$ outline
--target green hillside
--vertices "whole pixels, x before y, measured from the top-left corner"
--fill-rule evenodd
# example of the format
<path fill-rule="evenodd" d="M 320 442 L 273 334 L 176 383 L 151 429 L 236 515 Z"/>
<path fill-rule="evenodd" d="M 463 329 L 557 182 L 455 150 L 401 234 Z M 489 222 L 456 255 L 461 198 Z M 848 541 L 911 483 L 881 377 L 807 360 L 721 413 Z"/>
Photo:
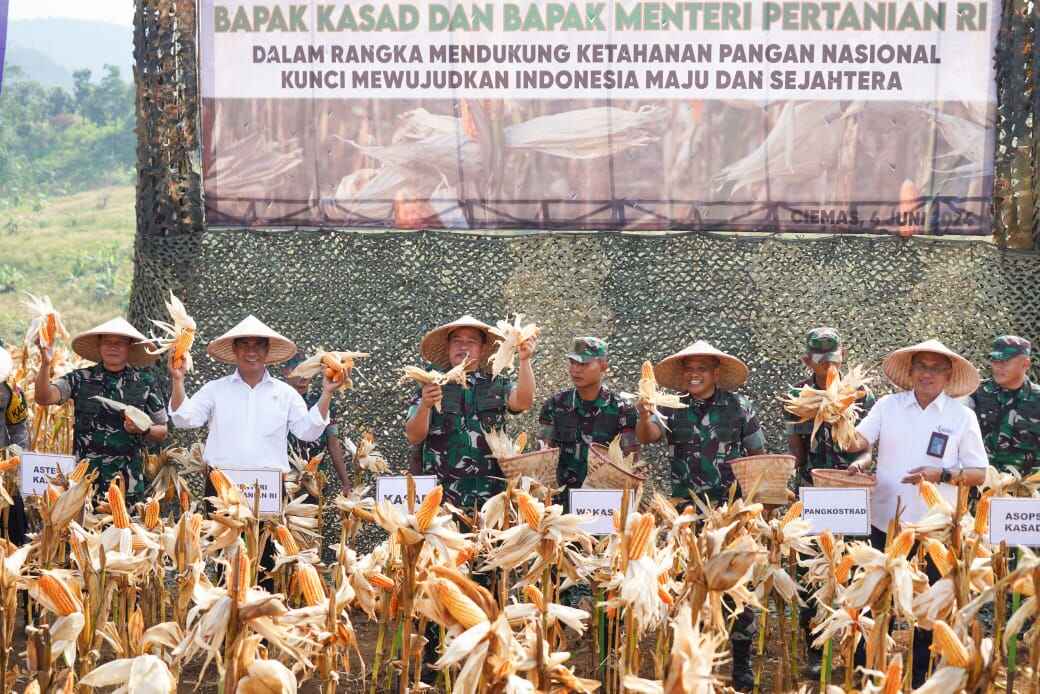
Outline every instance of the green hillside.
<path fill-rule="evenodd" d="M 6 343 L 21 342 L 28 324 L 28 316 L 24 304 L 25 292 L 49 295 L 63 316 L 70 331 L 81 330 L 126 310 L 132 273 L 132 259 L 135 222 L 133 186 L 121 186 L 101 189 L 0 210 L 0 242 L 4 250 L 0 258 L 0 335 Z"/>

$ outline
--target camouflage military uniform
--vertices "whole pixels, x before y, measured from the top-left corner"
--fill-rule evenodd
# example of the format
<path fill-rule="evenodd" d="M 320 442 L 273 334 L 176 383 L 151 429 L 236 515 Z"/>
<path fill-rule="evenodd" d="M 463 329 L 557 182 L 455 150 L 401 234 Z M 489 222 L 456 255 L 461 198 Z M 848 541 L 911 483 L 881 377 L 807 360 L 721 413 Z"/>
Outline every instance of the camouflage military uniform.
<path fill-rule="evenodd" d="M 454 505 L 467 510 L 480 505 L 504 489 L 503 473 L 496 459 L 490 456 L 490 450 L 483 432 L 504 426 L 508 398 L 513 382 L 502 376 L 492 379 L 489 374 L 478 372 L 467 375 L 467 387 L 463 388 L 457 384 L 449 384 L 442 387 L 441 411 L 431 410 L 428 434 L 421 447 L 422 471 L 427 474 L 436 474 L 439 482 L 443 486 L 446 499 Z M 413 417 L 417 411 L 421 400 L 421 388 L 411 400 L 407 418 Z"/>
<path fill-rule="evenodd" d="M 1024 475 L 1034 471 L 1040 450 L 1040 385 L 1027 378 L 1022 386 L 1014 391 L 1003 388 L 991 379 L 984 380 L 976 391 L 969 399 L 969 404 L 976 412 L 990 464 L 998 468 L 1014 468 Z M 1020 355 L 1031 356 L 1031 346 L 1028 340 L 1014 336 L 1003 336 L 995 339 L 990 358 L 995 361 L 1003 361 Z"/>
<path fill-rule="evenodd" d="M 582 487 L 587 473 L 589 444 L 596 443 L 607 445 L 620 433 L 622 446 L 626 454 L 638 449 L 635 433 L 637 414 L 633 404 L 624 401 L 616 394 L 602 386 L 597 397 L 591 401 L 585 401 L 580 398 L 575 387 L 560 391 L 545 401 L 539 415 L 540 437 L 552 446 L 561 448 L 557 472 L 557 482 L 568 489 Z"/>
<path fill-rule="evenodd" d="M 810 440 L 814 423 L 813 421 L 799 422 L 795 416 L 785 411 L 785 429 L 788 435 L 797 435 L 802 439 L 806 455 L 805 461 L 799 464 L 797 484 L 801 486 L 813 486 L 810 470 L 819 468 L 834 469 L 845 469 L 863 453 L 848 453 L 839 449 L 833 441 L 831 424 L 823 423 L 818 430 L 814 439 Z M 876 401 L 875 396 L 869 392 L 858 403 L 862 410 L 860 418 L 864 417 Z M 790 390 L 788 394 L 795 397 L 804 385 L 815 387 L 814 379 L 811 377 Z"/>
<path fill-rule="evenodd" d="M 708 400 L 696 400 L 683 395 L 689 407 L 680 409 L 661 408 L 671 459 L 672 498 L 687 499 L 693 494 L 700 496 L 706 495 L 717 501 L 726 498 L 734 477 L 728 461 L 747 455 L 750 450 L 765 449 L 765 439 L 752 403 L 747 397 L 718 389 Z"/>
<path fill-rule="evenodd" d="M 122 372 L 112 373 L 99 364 L 73 371 L 54 382 L 60 393 L 60 403 L 72 398 L 75 406 L 75 415 L 73 452 L 78 458 L 88 460 L 92 470 L 99 470 L 98 489 L 104 489 L 116 474 L 126 473 L 128 496 L 141 495 L 145 489 L 141 449 L 145 446 L 144 435 L 130 434 L 124 427 L 124 415 L 104 405 L 92 397 L 101 396 L 135 406 L 148 414 L 156 424 L 165 423 L 167 418 L 162 395 L 152 372 L 127 365 Z"/>

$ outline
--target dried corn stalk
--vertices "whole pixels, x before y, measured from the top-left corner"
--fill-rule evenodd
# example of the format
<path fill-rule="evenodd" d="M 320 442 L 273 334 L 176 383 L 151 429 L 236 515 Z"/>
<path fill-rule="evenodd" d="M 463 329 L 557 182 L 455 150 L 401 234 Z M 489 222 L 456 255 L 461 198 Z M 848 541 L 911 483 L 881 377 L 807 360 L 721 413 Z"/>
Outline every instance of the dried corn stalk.
<path fill-rule="evenodd" d="M 171 323 L 153 319 L 152 322 L 163 332 L 162 336 L 153 335 L 152 340 L 159 346 L 155 350 L 147 349 L 149 354 L 159 355 L 167 352 L 171 352 L 171 363 L 177 369 L 183 364 L 186 371 L 191 371 L 193 367 L 193 362 L 190 352 L 196 333 L 196 322 L 187 312 L 183 304 L 171 291 L 169 301 L 164 302 L 173 322 Z"/>
<path fill-rule="evenodd" d="M 871 381 L 862 366 L 854 366 L 845 377 L 841 377 L 836 367 L 831 364 L 824 389 L 818 389 L 808 385 L 802 387 L 798 394 L 781 398 L 786 411 L 798 417 L 801 422 L 814 421 L 810 441 L 814 440 L 816 433 L 824 423 L 832 426 L 832 436 L 837 446 L 842 450 L 849 450 L 855 443 L 855 425 L 861 411 L 857 402 L 866 396 L 866 387 Z"/>
<path fill-rule="evenodd" d="M 389 466 L 386 460 L 381 453 L 376 450 L 376 446 L 374 434 L 370 431 L 366 431 L 362 435 L 357 445 L 357 449 L 355 455 L 355 461 L 361 469 L 366 470 L 375 474 L 384 474 L 389 472 Z"/>
<path fill-rule="evenodd" d="M 524 314 L 516 313 L 512 324 L 507 320 L 498 320 L 496 326 L 490 329 L 491 334 L 500 339 L 497 347 L 490 360 L 492 376 L 497 376 L 503 372 L 513 370 L 517 353 L 521 345 L 530 340 L 537 338 L 540 333 L 540 328 L 532 322 L 524 326 L 521 322 Z"/>

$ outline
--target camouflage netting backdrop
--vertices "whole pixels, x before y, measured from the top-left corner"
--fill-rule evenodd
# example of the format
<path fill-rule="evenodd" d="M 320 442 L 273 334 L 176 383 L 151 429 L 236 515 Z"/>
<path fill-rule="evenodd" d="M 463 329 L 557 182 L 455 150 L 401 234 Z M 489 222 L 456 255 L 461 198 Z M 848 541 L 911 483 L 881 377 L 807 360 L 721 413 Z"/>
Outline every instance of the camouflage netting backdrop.
<path fill-rule="evenodd" d="M 613 386 L 634 392 L 642 359 L 658 360 L 701 337 L 748 362 L 752 372 L 745 390 L 758 406 L 771 451 L 786 447 L 777 395 L 805 374 L 799 362 L 807 329 L 824 324 L 838 328 L 848 342 L 850 363 L 867 363 L 880 377 L 879 360 L 892 349 L 935 336 L 981 365 L 993 335 L 1010 332 L 1037 338 L 1040 286 L 1034 253 L 1003 251 L 979 242 L 831 237 L 812 241 L 694 234 L 661 236 L 615 233 L 475 236 L 446 232 L 317 232 L 271 233 L 219 230 L 196 236 L 140 238 L 132 307 L 134 322 L 165 315 L 161 297 L 174 287 L 199 323 L 196 370 L 190 377 L 189 393 L 207 380 L 227 374 L 229 368 L 202 355 L 202 346 L 251 312 L 296 341 L 306 353 L 319 346 L 370 351 L 373 356 L 360 362 L 356 388 L 338 400 L 342 433 L 352 438 L 371 428 L 395 470 L 405 469 L 407 448 L 403 433 L 404 411 L 412 386 L 398 386 L 401 366 L 420 363 L 416 347 L 425 330 L 469 312 L 490 322 L 518 311 L 543 327 L 535 364 L 538 402 L 568 383 L 564 356 L 574 336 L 592 334 L 610 341 Z M 537 408 L 512 421 L 512 428 L 534 434 Z M 655 473 L 667 474 L 662 446 L 649 449 Z"/>
<path fill-rule="evenodd" d="M 469 311 L 489 322 L 521 310 L 545 329 L 536 361 L 539 400 L 567 383 L 563 353 L 574 335 L 593 334 L 611 341 L 614 386 L 634 390 L 641 360 L 658 359 L 701 337 L 747 361 L 752 371 L 746 391 L 758 405 L 771 450 L 785 448 L 778 394 L 803 374 L 798 362 L 806 330 L 822 323 L 839 328 L 849 344 L 849 361 L 875 365 L 888 350 L 934 336 L 980 363 L 992 336 L 1008 331 L 1038 338 L 1040 294 L 1036 252 L 1005 250 L 981 241 L 845 237 L 791 240 L 773 236 L 689 234 L 647 235 L 617 233 L 481 236 L 447 232 L 247 231 L 206 228 L 200 191 L 199 108 L 195 0 L 136 0 L 135 45 L 138 121 L 138 172 L 136 266 L 129 318 L 139 326 L 166 315 L 161 300 L 172 288 L 200 322 L 199 356 L 205 343 L 251 312 L 294 339 L 307 351 L 318 346 L 371 350 L 356 389 L 339 402 L 343 435 L 354 438 L 365 428 L 373 429 L 392 464 L 400 470 L 407 454 L 401 426 L 409 387 L 397 387 L 400 366 L 418 363 L 417 344 L 426 329 Z M 1035 76 L 1040 65 L 1040 42 L 1034 41 L 1040 6 L 1028 0 L 1006 0 L 996 58 L 998 112 L 994 175 L 994 239 L 998 245 L 1029 249 L 1035 246 L 1040 162 L 1040 94 Z M 200 356 L 188 390 L 228 369 Z M 534 434 L 534 412 L 512 422 Z M 660 447 L 651 454 L 656 470 L 664 470 Z"/>

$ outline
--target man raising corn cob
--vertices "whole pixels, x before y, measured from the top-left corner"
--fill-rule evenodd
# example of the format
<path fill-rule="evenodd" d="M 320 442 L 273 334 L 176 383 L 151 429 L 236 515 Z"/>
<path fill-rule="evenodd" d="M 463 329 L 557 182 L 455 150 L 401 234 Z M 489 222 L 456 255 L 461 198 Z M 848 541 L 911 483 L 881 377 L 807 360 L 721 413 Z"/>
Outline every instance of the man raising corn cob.
<path fill-rule="evenodd" d="M 706 341 L 701 340 L 661 361 L 654 369 L 657 383 L 682 393 L 687 408 L 660 407 L 662 418 L 652 414 L 651 408 L 642 401 L 638 404 L 639 417 L 635 432 L 641 444 L 650 444 L 666 437 L 671 450 L 671 479 L 673 503 L 689 504 L 691 495 L 706 495 L 716 503 L 724 502 L 735 479 L 728 461 L 745 456 L 762 454 L 765 448 L 765 438 L 752 402 L 746 397 L 733 392 L 746 382 L 749 371 L 744 362 L 715 348 Z M 755 630 L 755 617 L 750 609 L 744 609 L 736 616 L 731 634 L 733 688 L 749 692 L 755 684 L 751 665 L 751 645 Z"/>
<path fill-rule="evenodd" d="M 146 368 L 158 359 L 145 349 L 152 344 L 124 318 L 114 318 L 74 337 L 70 346 L 74 352 L 95 365 L 73 371 L 50 384 L 52 349 L 38 343 L 41 361 L 35 384 L 36 403 L 44 406 L 63 403 L 71 398 L 75 404 L 73 454 L 89 462 L 91 469 L 100 472 L 96 489 L 105 490 L 116 475 L 123 476 L 128 500 L 134 501 L 146 491 L 141 448 L 147 443 L 158 443 L 167 437 L 167 416 L 155 376 Z M 102 403 L 96 396 L 135 407 L 148 415 L 153 423 L 144 429 L 122 413 Z"/>
<path fill-rule="evenodd" d="M 519 365 L 515 382 L 504 376 L 492 377 L 485 368 L 493 349 L 489 325 L 466 314 L 460 319 L 435 328 L 426 334 L 420 344 L 421 356 L 435 368 L 446 371 L 467 362 L 471 364 L 465 387 L 453 383 L 445 385 L 426 384 L 414 394 L 407 415 L 404 432 L 410 444 L 419 448 L 419 456 L 413 456 L 410 466 L 412 474 L 435 473 L 448 501 L 464 510 L 479 506 L 504 489 L 503 474 L 497 460 L 491 456 L 484 432 L 503 428 L 506 412 L 519 414 L 532 407 L 535 384 L 531 361 L 536 348 L 537 337 L 532 337 L 518 345 Z"/>

